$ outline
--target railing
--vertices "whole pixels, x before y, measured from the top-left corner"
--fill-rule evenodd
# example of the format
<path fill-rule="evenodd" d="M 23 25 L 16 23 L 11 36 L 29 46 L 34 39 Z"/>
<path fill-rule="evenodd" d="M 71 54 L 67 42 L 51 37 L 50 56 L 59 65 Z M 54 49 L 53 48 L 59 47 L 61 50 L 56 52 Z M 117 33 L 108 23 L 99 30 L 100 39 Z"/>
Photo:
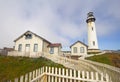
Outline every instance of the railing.
<path fill-rule="evenodd" d="M 69 68 L 75 69 L 78 70 L 90 71 L 94 71 L 95 72 L 96 71 L 100 74 L 102 71 L 104 76 L 106 73 L 111 77 L 112 82 L 120 82 L 120 77 L 119 79 L 120 75 L 120 68 L 115 67 L 108 65 L 104 64 L 91 61 L 87 60 L 81 60 L 83 59 L 77 60 L 75 60 L 63 57 L 59 56 L 47 55 L 46 54 L 43 56 L 55 62 L 63 65 Z"/>
<path fill-rule="evenodd" d="M 93 72 L 83 71 L 68 69 L 64 68 L 48 67 L 42 67 L 42 68 L 34 70 L 34 71 L 27 74 L 20 76 L 22 77 L 17 78 L 12 81 L 9 82 L 111 82 L 109 77 L 107 73 L 104 78 L 103 73 L 99 74 L 98 72 Z"/>
<path fill-rule="evenodd" d="M 46 53 L 42 56 L 53 61 L 60 64 L 64 65 L 66 67 L 78 70 L 91 71 L 97 72 L 96 71 L 100 73 L 102 73 L 98 71 L 100 70 L 98 70 L 93 66 L 95 65 L 91 65 L 86 62 L 77 60 L 75 60 L 68 58 L 56 55 L 50 55 Z"/>

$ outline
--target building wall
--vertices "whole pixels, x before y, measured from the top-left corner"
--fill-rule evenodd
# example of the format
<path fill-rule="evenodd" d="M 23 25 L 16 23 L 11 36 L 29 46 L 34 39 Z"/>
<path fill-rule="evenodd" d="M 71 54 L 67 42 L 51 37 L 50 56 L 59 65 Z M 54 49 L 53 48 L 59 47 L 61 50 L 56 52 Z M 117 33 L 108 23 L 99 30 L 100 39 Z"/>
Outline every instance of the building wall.
<path fill-rule="evenodd" d="M 26 44 L 30 44 L 30 54 L 28 55 L 33 56 L 38 52 L 42 52 L 43 48 L 42 50 L 43 46 L 43 39 L 39 38 L 36 36 L 32 34 L 32 38 L 30 39 L 26 39 L 25 36 L 23 36 L 15 42 L 15 50 L 19 51 L 18 50 L 19 44 L 22 44 L 22 51 L 20 52 L 25 52 L 26 48 L 25 49 L 26 45 Z M 38 44 L 38 51 L 36 52 L 34 52 L 34 44 Z"/>
<path fill-rule="evenodd" d="M 50 51 L 50 46 L 49 48 L 49 53 L 52 55 L 60 55 L 61 53 L 61 47 L 53 47 L 54 49 L 54 53 L 51 54 Z"/>
<path fill-rule="evenodd" d="M 48 47 L 49 43 L 45 41 L 43 41 L 43 52 L 45 52 L 49 53 L 49 51 Z"/>
<path fill-rule="evenodd" d="M 71 49 L 71 55 L 74 56 L 78 56 L 87 55 L 87 46 L 84 45 L 78 42 L 72 46 Z M 81 53 L 80 51 L 80 47 L 83 47 L 84 49 L 84 53 Z M 77 49 L 77 53 L 74 53 L 74 47 L 78 48 Z"/>
<path fill-rule="evenodd" d="M 89 45 L 88 49 L 98 49 L 98 44 L 97 37 L 96 33 L 95 22 L 89 22 L 87 23 L 88 27 L 88 47 Z M 93 43 L 94 41 L 94 45 Z"/>

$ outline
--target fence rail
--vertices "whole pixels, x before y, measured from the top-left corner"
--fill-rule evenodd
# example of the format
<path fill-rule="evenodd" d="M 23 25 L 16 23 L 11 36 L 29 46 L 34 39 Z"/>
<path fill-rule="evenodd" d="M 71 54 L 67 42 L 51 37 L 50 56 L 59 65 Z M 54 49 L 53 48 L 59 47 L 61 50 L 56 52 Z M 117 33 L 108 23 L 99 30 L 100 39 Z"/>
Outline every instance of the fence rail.
<path fill-rule="evenodd" d="M 119 79 L 120 75 L 120 68 L 115 67 L 108 65 L 100 63 L 87 60 L 80 59 L 78 60 L 74 60 L 72 59 L 59 56 L 47 55 L 45 52 L 45 55 L 43 57 L 47 58 L 55 62 L 63 65 L 70 68 L 78 70 L 93 71 L 95 72 L 96 71 L 99 73 L 103 72 L 103 76 L 104 75 L 107 73 L 111 78 L 112 82 L 120 82 L 120 77 Z"/>
<path fill-rule="evenodd" d="M 104 78 L 103 73 L 99 74 L 98 72 L 93 72 L 83 71 L 68 69 L 64 68 L 48 67 L 42 67 L 42 68 L 34 70 L 34 71 L 27 74 L 20 76 L 22 77 L 16 78 L 13 80 L 10 81 L 13 82 L 111 82 L 110 79 L 110 78 L 107 73 Z"/>

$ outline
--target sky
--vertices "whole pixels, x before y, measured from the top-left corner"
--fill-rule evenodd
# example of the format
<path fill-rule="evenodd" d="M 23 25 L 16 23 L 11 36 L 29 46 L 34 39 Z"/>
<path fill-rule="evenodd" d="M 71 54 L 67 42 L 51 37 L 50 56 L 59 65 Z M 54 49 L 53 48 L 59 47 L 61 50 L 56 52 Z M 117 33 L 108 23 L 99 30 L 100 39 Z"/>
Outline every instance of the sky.
<path fill-rule="evenodd" d="M 111 50 L 116 50 L 120 49 L 120 4 L 119 6 L 120 0 L 0 0 L 0 48 L 7 47 L 11 47 L 15 46 L 13 41 L 25 32 L 29 30 L 35 33 L 53 43 L 62 43 L 63 49 L 64 50 L 69 50 L 69 46 L 73 44 L 75 42 L 79 40 L 88 44 L 87 39 L 87 25 L 86 20 L 88 11 L 89 12 L 93 12 L 96 19 L 95 23 L 96 25 L 96 29 L 98 41 L 99 48 L 102 50 L 108 49 Z"/>

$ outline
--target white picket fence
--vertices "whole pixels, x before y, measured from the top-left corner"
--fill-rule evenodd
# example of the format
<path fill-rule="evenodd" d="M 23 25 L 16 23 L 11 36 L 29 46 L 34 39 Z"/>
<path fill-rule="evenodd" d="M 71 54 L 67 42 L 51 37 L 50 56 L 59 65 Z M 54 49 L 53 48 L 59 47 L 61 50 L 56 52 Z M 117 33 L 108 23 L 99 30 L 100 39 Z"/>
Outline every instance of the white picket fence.
<path fill-rule="evenodd" d="M 120 82 L 120 77 L 119 79 L 120 75 L 120 68 L 118 68 L 104 64 L 99 63 L 87 60 L 81 60 L 83 59 L 77 60 L 75 60 L 68 58 L 57 55 L 51 55 L 47 53 L 42 53 L 38 55 L 41 56 L 51 60 L 55 62 L 56 63 L 62 64 L 63 65 L 68 68 L 71 68 L 76 70 L 87 71 L 98 72 L 98 74 L 104 73 L 103 74 L 104 78 L 107 73 L 110 77 L 112 81 L 113 82 Z"/>
<path fill-rule="evenodd" d="M 34 71 L 27 74 L 20 76 L 22 77 L 16 78 L 12 81 L 12 80 L 9 82 L 111 82 L 110 79 L 110 78 L 107 73 L 104 78 L 103 73 L 99 74 L 97 73 L 99 72 L 94 72 L 82 71 L 70 69 L 63 68 L 49 67 L 42 67 L 42 68 L 34 70 Z"/>

